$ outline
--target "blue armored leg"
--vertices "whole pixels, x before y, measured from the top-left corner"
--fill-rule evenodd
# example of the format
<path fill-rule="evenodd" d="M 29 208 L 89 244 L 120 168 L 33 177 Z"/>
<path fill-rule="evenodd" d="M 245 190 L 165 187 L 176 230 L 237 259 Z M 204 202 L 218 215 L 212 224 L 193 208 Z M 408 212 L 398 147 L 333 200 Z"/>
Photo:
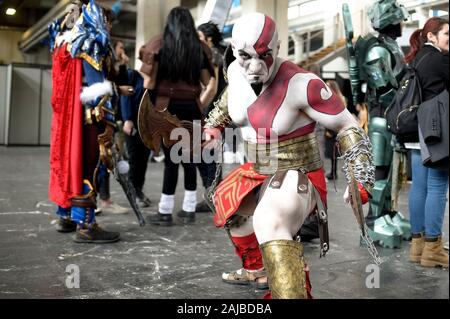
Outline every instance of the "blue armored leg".
<path fill-rule="evenodd" d="M 118 232 L 107 232 L 100 228 L 95 221 L 95 211 L 96 205 L 95 198 L 96 194 L 91 184 L 88 180 L 83 180 L 83 195 L 72 199 L 71 218 L 77 224 L 76 235 L 74 240 L 78 243 L 105 243 L 116 242 L 121 238 Z"/>
<path fill-rule="evenodd" d="M 82 195 L 78 197 L 72 199 L 71 216 L 72 220 L 78 225 L 82 226 L 86 224 L 89 225 L 95 223 L 95 213 L 93 214 L 96 206 L 95 197 L 95 193 L 93 188 L 91 184 L 88 180 L 84 180 L 83 183 Z"/>
<path fill-rule="evenodd" d="M 56 229 L 58 232 L 65 233 L 74 232 L 76 229 L 76 224 L 71 218 L 71 208 L 64 208 L 60 206 L 59 205 L 56 213 L 59 217 L 59 221 Z"/>

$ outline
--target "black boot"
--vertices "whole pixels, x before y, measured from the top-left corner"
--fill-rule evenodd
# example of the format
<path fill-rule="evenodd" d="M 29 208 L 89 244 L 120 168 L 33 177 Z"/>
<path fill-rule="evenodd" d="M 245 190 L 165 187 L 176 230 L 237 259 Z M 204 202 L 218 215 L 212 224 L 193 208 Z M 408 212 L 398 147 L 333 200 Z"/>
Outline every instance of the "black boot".
<path fill-rule="evenodd" d="M 139 205 L 143 208 L 150 207 L 151 205 L 151 200 L 141 191 L 137 191 L 137 200 Z"/>
<path fill-rule="evenodd" d="M 112 232 L 106 231 L 99 227 L 97 223 L 93 222 L 95 223 L 89 224 L 84 223 L 77 226 L 77 232 L 74 241 L 77 243 L 94 243 L 98 244 L 109 243 L 117 242 L 120 238 L 120 233 L 116 232 Z"/>
<path fill-rule="evenodd" d="M 76 222 L 75 222 L 68 218 L 60 218 L 58 224 L 57 228 L 56 230 L 61 233 L 68 233 L 76 231 L 77 226 Z"/>
<path fill-rule="evenodd" d="M 329 180 L 336 180 L 338 179 L 337 172 L 337 160 L 335 159 L 331 159 L 331 172 L 326 175 L 326 178 Z"/>
<path fill-rule="evenodd" d="M 150 224 L 164 226 L 171 226 L 173 225 L 173 221 L 172 214 L 162 214 L 158 212 L 158 213 L 154 215 L 150 215 L 147 219 L 147 220 Z"/>
<path fill-rule="evenodd" d="M 337 176 L 331 172 L 329 173 L 325 176 L 328 180 L 337 180 Z"/>
<path fill-rule="evenodd" d="M 180 221 L 186 224 L 190 223 L 194 223 L 195 221 L 195 212 L 189 212 L 182 210 L 177 213 L 177 217 L 181 220 Z"/>
<path fill-rule="evenodd" d="M 211 212 L 211 210 L 207 204 L 206 205 L 206 201 L 203 200 L 203 201 L 197 204 L 196 207 L 195 212 Z"/>

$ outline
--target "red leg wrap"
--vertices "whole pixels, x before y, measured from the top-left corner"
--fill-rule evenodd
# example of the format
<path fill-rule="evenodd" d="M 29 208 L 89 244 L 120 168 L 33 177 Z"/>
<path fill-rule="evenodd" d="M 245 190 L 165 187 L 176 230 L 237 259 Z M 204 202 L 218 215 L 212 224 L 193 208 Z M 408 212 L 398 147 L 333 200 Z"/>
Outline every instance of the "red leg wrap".
<path fill-rule="evenodd" d="M 243 237 L 236 237 L 232 236 L 232 240 L 235 246 L 235 251 L 237 255 L 241 258 L 244 269 L 249 270 L 257 270 L 263 268 L 263 264 L 262 257 L 259 247 L 255 233 L 251 233 L 253 234 Z"/>
<path fill-rule="evenodd" d="M 272 291 L 268 290 L 263 297 L 263 299 L 267 300 L 271 300 L 272 298 L 271 292 Z"/>
<path fill-rule="evenodd" d="M 307 270 L 306 272 L 305 270 L 306 276 L 306 285 L 307 295 L 307 299 L 313 299 L 313 297 L 311 293 L 312 289 L 311 283 L 310 281 L 309 270 Z"/>

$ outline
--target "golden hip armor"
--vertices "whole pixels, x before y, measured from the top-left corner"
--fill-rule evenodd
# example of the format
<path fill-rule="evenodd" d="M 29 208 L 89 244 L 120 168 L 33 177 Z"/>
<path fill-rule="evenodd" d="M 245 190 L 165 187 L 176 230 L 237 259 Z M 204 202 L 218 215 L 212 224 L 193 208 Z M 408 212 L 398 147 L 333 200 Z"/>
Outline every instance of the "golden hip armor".
<path fill-rule="evenodd" d="M 320 155 L 318 141 L 314 132 L 306 135 L 273 144 L 258 144 L 247 142 L 244 144 L 246 154 L 250 162 L 253 162 L 255 170 L 260 174 L 267 175 L 273 174 L 277 171 L 282 170 L 300 170 L 304 172 L 309 172 L 321 168 L 323 164 Z"/>

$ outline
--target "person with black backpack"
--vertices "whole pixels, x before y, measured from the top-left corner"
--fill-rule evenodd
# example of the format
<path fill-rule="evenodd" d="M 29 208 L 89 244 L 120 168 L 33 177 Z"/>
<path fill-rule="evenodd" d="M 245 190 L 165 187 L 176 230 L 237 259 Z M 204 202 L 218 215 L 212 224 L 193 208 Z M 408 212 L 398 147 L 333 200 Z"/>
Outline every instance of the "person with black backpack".
<path fill-rule="evenodd" d="M 448 160 L 445 167 L 435 168 L 423 166 L 421 155 L 421 150 L 418 139 L 404 144 L 407 148 L 412 149 L 412 184 L 409 194 L 409 204 L 412 238 L 412 244 L 410 250 L 410 261 L 419 263 L 423 266 L 428 267 L 442 266 L 448 268 L 449 256 L 442 246 L 442 229 L 446 203 L 446 197 L 449 183 Z M 416 75 L 420 84 L 422 103 L 434 98 L 445 90 L 449 91 L 449 21 L 438 17 L 433 17 L 426 22 L 423 28 L 415 31 L 411 36 L 410 40 L 411 48 L 405 59 L 407 63 L 415 65 Z M 421 132 L 430 128 L 425 127 L 426 123 L 420 123 Z M 446 106 L 448 114 L 448 102 Z M 421 63 L 416 63 L 421 60 Z"/>

